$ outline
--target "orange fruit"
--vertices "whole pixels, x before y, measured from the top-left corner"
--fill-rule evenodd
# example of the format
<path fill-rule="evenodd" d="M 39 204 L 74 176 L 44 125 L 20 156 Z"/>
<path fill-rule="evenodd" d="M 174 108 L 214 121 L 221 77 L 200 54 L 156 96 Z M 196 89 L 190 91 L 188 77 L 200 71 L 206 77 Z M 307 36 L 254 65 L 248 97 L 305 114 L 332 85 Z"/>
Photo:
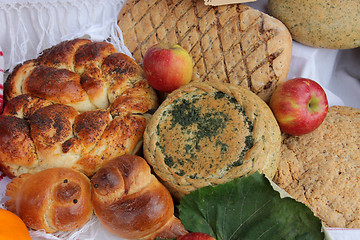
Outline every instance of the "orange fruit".
<path fill-rule="evenodd" d="M 9 211 L 4 209 L 0 209 L 0 240 L 31 240 L 31 238 L 28 230 L 24 222 L 15 214 Z"/>

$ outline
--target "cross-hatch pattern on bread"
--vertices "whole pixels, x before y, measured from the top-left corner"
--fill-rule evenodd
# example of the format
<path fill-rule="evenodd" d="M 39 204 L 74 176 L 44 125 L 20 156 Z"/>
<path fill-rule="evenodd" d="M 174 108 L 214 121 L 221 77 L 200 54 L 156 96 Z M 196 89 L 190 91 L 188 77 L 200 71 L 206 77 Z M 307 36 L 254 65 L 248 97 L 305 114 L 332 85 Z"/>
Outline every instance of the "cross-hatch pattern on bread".
<path fill-rule="evenodd" d="M 90 175 L 99 168 L 104 161 L 123 154 L 136 152 L 141 144 L 143 132 L 149 117 L 146 112 L 157 107 L 158 101 L 155 91 L 148 85 L 141 67 L 127 55 L 117 52 L 112 44 L 104 42 L 95 42 L 85 39 L 75 39 L 62 42 L 44 51 L 37 59 L 33 59 L 17 66 L 4 84 L 4 94 L 6 101 L 3 115 L 0 119 L 0 169 L 9 176 L 13 177 L 25 172 L 36 172 L 51 167 L 71 167 Z"/>
<path fill-rule="evenodd" d="M 285 80 L 288 72 L 292 50 L 290 33 L 281 22 L 263 13 L 244 5 L 238 4 L 217 7 L 207 6 L 201 1 L 192 0 L 170 1 L 161 0 L 155 1 L 149 1 L 129 0 L 125 5 L 118 16 L 118 24 L 122 31 L 125 44 L 133 55 L 137 62 L 141 63 L 147 49 L 159 42 L 175 42 L 185 48 L 193 58 L 194 66 L 194 72 L 192 81 L 213 81 L 234 83 L 248 88 L 267 101 L 277 84 Z"/>

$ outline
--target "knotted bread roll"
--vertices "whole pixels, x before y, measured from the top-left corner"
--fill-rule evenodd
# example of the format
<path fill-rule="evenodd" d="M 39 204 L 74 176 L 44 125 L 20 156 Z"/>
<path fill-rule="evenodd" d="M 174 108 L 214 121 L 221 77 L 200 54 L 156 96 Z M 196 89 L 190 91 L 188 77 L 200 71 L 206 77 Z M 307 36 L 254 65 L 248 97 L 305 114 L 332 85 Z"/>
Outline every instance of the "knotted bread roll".
<path fill-rule="evenodd" d="M 100 221 L 106 229 L 123 238 L 128 239 L 140 239 L 173 238 L 178 237 L 187 233 L 179 219 L 174 216 L 174 206 L 172 198 L 167 189 L 159 182 L 155 176 L 151 174 L 150 167 L 143 158 L 135 155 L 124 155 L 108 161 L 91 179 L 93 189 L 92 194 L 92 203 L 96 214 Z"/>
<path fill-rule="evenodd" d="M 8 209 L 18 215 L 24 222 L 27 226 L 38 231 L 42 229 L 49 233 L 60 231 L 70 231 L 78 228 L 84 225 L 90 218 L 93 214 L 91 202 L 91 187 L 89 178 L 78 171 L 66 168 L 52 168 L 33 174 L 24 174 L 19 177 L 13 179 L 7 186 L 6 195 L 11 198 L 4 204 Z"/>
<path fill-rule="evenodd" d="M 144 76 L 142 68 L 128 56 L 117 52 L 111 44 L 104 42 L 94 42 L 84 39 L 75 39 L 70 41 L 66 41 L 44 51 L 41 56 L 17 66 L 4 84 L 4 95 L 6 100 L 4 115 L 0 116 L 0 169 L 10 177 L 18 176 L 23 173 L 34 173 L 50 167 L 68 167 L 81 171 L 90 176 L 102 165 L 104 161 L 123 154 L 134 153 L 141 147 L 143 133 L 149 116 L 146 111 L 156 108 L 158 104 L 156 93 L 148 84 Z"/>

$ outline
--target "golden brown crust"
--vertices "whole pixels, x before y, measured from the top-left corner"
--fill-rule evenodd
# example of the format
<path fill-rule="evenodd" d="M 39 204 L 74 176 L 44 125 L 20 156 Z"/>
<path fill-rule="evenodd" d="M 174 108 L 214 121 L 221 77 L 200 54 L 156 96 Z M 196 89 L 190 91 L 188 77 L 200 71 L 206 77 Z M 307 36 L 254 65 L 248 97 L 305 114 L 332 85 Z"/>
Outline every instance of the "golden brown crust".
<path fill-rule="evenodd" d="M 146 111 L 157 108 L 158 102 L 157 95 L 147 82 L 142 69 L 134 60 L 122 53 L 117 53 L 113 45 L 105 42 L 93 42 L 83 39 L 75 39 L 63 42 L 44 51 L 40 57 L 17 66 L 8 78 L 5 85 L 4 95 L 7 100 L 4 109 L 4 123 L 9 124 L 21 121 L 24 133 L 16 133 L 22 130 L 15 128 L 13 132 L 5 129 L 11 126 L 4 125 L 2 130 L 12 142 L 0 146 L 0 167 L 11 177 L 18 176 L 23 173 L 33 173 L 51 167 L 65 167 L 77 169 L 89 175 L 93 174 L 101 165 L 105 161 L 119 155 L 137 152 L 142 142 L 142 136 L 149 117 Z M 26 155 L 17 158 L 16 163 L 9 152 L 23 148 L 27 154 L 31 152 L 30 159 L 26 159 Z M 11 120 L 10 116 L 16 117 L 22 120 Z M 20 135 L 25 139 L 24 143 L 20 143 Z"/>
<path fill-rule="evenodd" d="M 308 205 L 315 215 L 322 219 L 325 226 L 329 227 L 352 228 L 360 228 L 360 222 L 359 212 L 360 208 L 360 195 L 358 191 L 360 184 L 359 178 L 360 170 L 360 110 L 355 108 L 340 106 L 331 106 L 324 121 L 319 128 L 308 134 L 296 137 L 292 136 L 284 135 L 281 150 L 281 158 L 278 170 L 273 180 L 282 188 L 288 192 L 295 199 Z"/>
<path fill-rule="evenodd" d="M 18 177 L 14 178 L 6 187 L 6 196 L 10 198 L 5 203 L 5 205 L 10 212 L 16 213 L 17 201 L 18 198 L 21 194 L 21 189 L 24 183 L 32 174 L 23 174 Z"/>
<path fill-rule="evenodd" d="M 8 115 L 15 116 L 19 118 L 21 118 L 28 119 L 30 115 L 31 115 L 40 108 L 48 106 L 53 104 L 53 103 L 47 100 L 31 96 L 31 95 L 27 94 L 23 94 L 14 98 L 9 102 L 5 105 L 7 105 L 3 112 L 3 115 Z"/>
<path fill-rule="evenodd" d="M 166 1 L 128 0 L 122 9 L 118 17 L 118 24 L 122 31 L 124 41 L 137 62 L 141 63 L 146 51 L 153 45 L 160 42 L 174 42 L 185 48 L 192 57 L 194 65 L 193 77 L 192 81 L 203 81 L 228 82 L 246 87 L 256 93 L 264 100 L 268 101 L 275 87 L 286 79 L 290 65 L 292 46 L 291 36 L 285 25 L 278 20 L 266 14 L 241 4 L 236 4 L 216 7 L 205 5 L 202 1 L 194 0 Z"/>
<path fill-rule="evenodd" d="M 8 78 L 4 83 L 4 101 L 5 103 L 11 99 L 22 94 L 23 94 L 22 89 L 22 85 L 26 78 L 31 74 L 33 70 L 36 66 L 36 64 L 35 60 L 28 60 L 22 64 L 16 65 L 12 73 L 8 76 Z M 8 79 L 12 79 L 11 81 Z"/>
<path fill-rule="evenodd" d="M 85 112 L 77 116 L 74 122 L 73 127 L 74 132 L 76 138 L 80 140 L 83 144 L 84 148 L 88 151 L 93 148 L 96 143 L 98 142 L 106 128 L 110 123 L 112 119 L 110 114 L 105 110 L 100 109 L 97 110 Z"/>
<path fill-rule="evenodd" d="M 23 83 L 23 92 L 31 94 L 40 98 L 43 98 L 56 103 L 69 104 L 76 102 L 85 101 L 89 99 L 82 87 L 80 83 L 80 77 L 75 73 L 66 69 L 60 69 L 43 65 L 38 65 L 40 66 L 35 67 L 31 74 L 27 77 Z"/>
<path fill-rule="evenodd" d="M 78 49 L 82 46 L 86 44 L 91 44 L 91 41 L 87 39 L 73 39 L 75 40 L 64 41 L 50 48 L 44 50 L 43 52 L 36 61 L 37 61 L 39 65 L 44 65 L 58 68 L 63 69 L 67 69 L 74 72 L 74 65 L 75 55 Z"/>
<path fill-rule="evenodd" d="M 14 177 L 16 175 L 13 169 L 19 166 L 26 168 L 30 166 L 38 164 L 38 158 L 36 154 L 36 150 L 30 134 L 30 129 L 26 121 L 26 120 L 12 116 L 0 115 L 0 137 L 1 155 L 0 170 L 10 177 Z M 18 170 L 21 172 L 21 169 Z"/>
<path fill-rule="evenodd" d="M 92 194 L 92 203 L 96 214 L 102 224 L 110 231 L 123 238 L 130 239 L 154 239 L 158 236 L 178 237 L 187 233 L 178 219 L 174 217 L 174 207 L 172 197 L 168 191 L 151 173 L 150 168 L 144 159 L 138 156 L 132 155 L 124 155 L 111 160 L 105 165 L 92 177 L 91 181 L 93 189 Z"/>
<path fill-rule="evenodd" d="M 81 75 L 82 73 L 91 71 L 92 68 L 99 68 L 106 57 L 117 52 L 114 46 L 110 44 L 103 42 L 91 42 L 89 43 L 81 46 L 76 52 L 74 61 L 75 63 L 75 72 L 76 72 Z"/>
<path fill-rule="evenodd" d="M 8 184 L 6 193 L 11 199 L 5 203 L 6 207 L 18 215 L 24 222 L 27 226 L 38 231 L 42 229 L 49 233 L 60 231 L 70 231 L 78 228 L 82 226 L 89 220 L 93 213 L 91 202 L 91 188 L 89 179 L 80 172 L 65 168 L 52 168 L 33 174 L 24 174 L 14 179 Z"/>
<path fill-rule="evenodd" d="M 61 154 L 61 149 L 59 149 L 62 143 L 67 139 L 73 134 L 72 128 L 72 124 L 74 121 L 77 114 L 76 110 L 70 106 L 58 104 L 54 104 L 40 109 L 30 116 L 29 120 L 29 124 L 31 131 L 31 138 L 35 145 L 40 159 L 51 159 L 53 155 Z"/>
<path fill-rule="evenodd" d="M 203 82 L 195 82 L 180 88 L 169 94 L 150 120 L 144 134 L 144 154 L 145 158 L 153 168 L 157 175 L 175 197 L 179 198 L 192 191 L 205 186 L 220 184 L 257 171 L 265 173 L 270 179 L 274 175 L 277 167 L 281 141 L 279 127 L 270 109 L 263 100 L 247 89 L 231 84 Z"/>

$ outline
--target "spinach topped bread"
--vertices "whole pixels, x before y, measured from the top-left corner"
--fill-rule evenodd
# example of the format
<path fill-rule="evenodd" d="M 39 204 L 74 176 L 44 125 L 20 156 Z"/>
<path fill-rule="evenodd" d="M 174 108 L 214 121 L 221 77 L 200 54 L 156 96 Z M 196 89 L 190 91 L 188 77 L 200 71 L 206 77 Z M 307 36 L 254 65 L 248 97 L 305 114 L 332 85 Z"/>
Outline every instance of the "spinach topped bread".
<path fill-rule="evenodd" d="M 155 173 L 168 188 L 174 197 L 178 199 L 192 191 L 205 186 L 218 184 L 227 182 L 233 179 L 251 174 L 257 171 L 263 173 L 271 179 L 274 175 L 278 165 L 281 140 L 281 134 L 275 118 L 267 104 L 251 91 L 242 87 L 226 83 L 194 82 L 173 91 L 163 102 L 150 120 L 144 134 L 144 157 L 153 168 Z"/>
<path fill-rule="evenodd" d="M 289 70 L 292 51 L 292 40 L 290 32 L 282 22 L 262 12 L 242 4 L 233 4 L 221 6 L 213 6 L 205 5 L 203 0 L 178 0 L 174 1 L 164 0 L 153 1 L 149 0 L 127 0 L 118 17 L 118 24 L 121 30 L 124 43 L 136 61 L 140 64 L 147 50 L 154 44 L 170 42 L 177 43 L 190 53 L 194 63 L 194 68 L 192 81 L 229 82 L 249 89 L 254 92 L 264 100 L 268 101 L 277 85 L 286 80 Z"/>

